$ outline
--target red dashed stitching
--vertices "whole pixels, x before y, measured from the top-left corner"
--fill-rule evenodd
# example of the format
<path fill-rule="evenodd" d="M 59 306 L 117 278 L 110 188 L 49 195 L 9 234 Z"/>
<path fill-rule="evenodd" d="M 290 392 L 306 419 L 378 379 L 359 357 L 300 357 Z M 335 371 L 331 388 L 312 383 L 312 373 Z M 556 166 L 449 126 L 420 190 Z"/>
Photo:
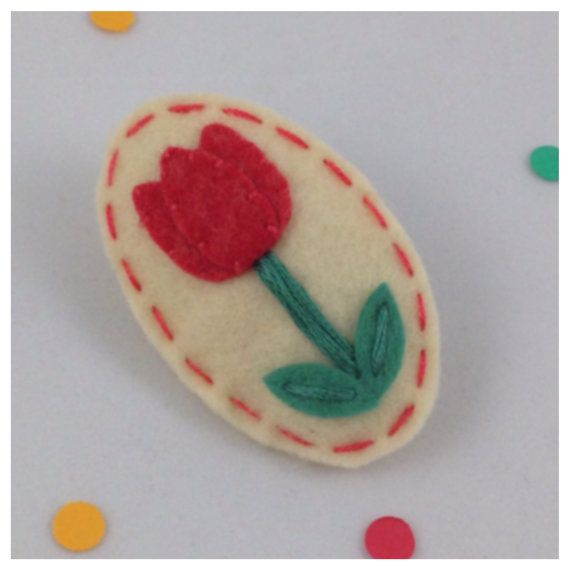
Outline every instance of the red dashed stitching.
<path fill-rule="evenodd" d="M 149 114 L 142 118 L 136 122 L 128 129 L 126 133 L 126 137 L 129 138 L 133 136 L 138 133 L 138 132 L 155 118 L 155 114 Z"/>
<path fill-rule="evenodd" d="M 395 435 L 408 421 L 411 417 L 415 409 L 415 405 L 411 404 L 406 407 L 394 423 L 390 428 L 388 432 L 388 436 L 391 437 Z"/>
<path fill-rule="evenodd" d="M 197 375 L 210 385 L 213 385 L 214 383 L 213 379 L 206 373 L 195 363 L 187 357 L 185 359 L 185 363 L 188 368 Z"/>
<path fill-rule="evenodd" d="M 425 306 L 422 294 L 418 292 L 417 296 L 418 314 L 418 320 L 420 331 L 424 331 L 426 327 L 426 313 Z"/>
<path fill-rule="evenodd" d="M 333 453 L 350 453 L 365 450 L 376 443 L 370 439 L 332 447 Z M 415 411 L 415 404 L 409 404 L 388 430 L 388 437 L 394 436 L 408 421 Z M 152 306 L 151 311 L 167 340 L 174 341 L 174 336 L 161 311 L 156 306 Z M 263 123 L 262 119 L 244 110 L 228 107 L 222 109 L 223 113 L 259 124 Z M 322 163 L 342 182 L 348 186 L 352 186 L 352 180 L 337 164 L 325 158 Z M 254 410 L 241 400 L 231 396 L 228 399 L 233 406 L 247 414 L 259 422 L 263 418 L 258 411 Z M 414 277 L 414 269 L 406 253 L 395 241 L 393 246 L 400 262 L 410 277 Z M 419 389 L 423 384 L 427 365 L 427 352 L 423 348 L 420 352 L 416 382 Z M 287 429 L 277 426 L 281 435 L 296 443 L 307 447 L 314 446 L 314 442 L 308 440 Z M 293 133 L 280 127 L 275 127 L 277 134 L 304 149 L 310 148 L 305 141 Z M 181 104 L 168 107 L 169 112 L 183 114 L 203 110 L 205 106 L 201 104 Z M 132 137 L 155 118 L 155 114 L 149 114 L 134 123 L 126 132 L 126 137 Z M 382 228 L 387 229 L 388 225 L 384 216 L 368 197 L 364 195 L 363 202 L 375 217 Z M 105 210 L 107 225 L 112 239 L 117 240 L 117 234 L 112 203 L 107 203 Z M 188 368 L 210 385 L 214 384 L 214 380 L 189 358 L 185 358 L 185 363 Z M 135 289 L 140 292 L 142 286 L 128 262 L 123 258 L 121 263 L 129 280 Z M 107 172 L 107 186 L 112 187 L 119 154 L 118 148 L 111 157 Z M 423 331 L 426 326 L 426 312 L 422 293 L 417 293 L 419 328 Z"/>
<path fill-rule="evenodd" d="M 386 220 L 382 214 L 372 201 L 366 196 L 364 196 L 363 201 L 366 206 L 372 213 L 383 229 L 387 229 L 388 227 Z"/>
<path fill-rule="evenodd" d="M 398 244 L 394 242 L 393 246 L 398 257 L 401 263 L 410 277 L 414 277 L 414 270 L 409 258 L 405 252 Z"/>
<path fill-rule="evenodd" d="M 416 384 L 418 388 L 421 388 L 423 384 L 425 376 L 427 365 L 427 354 L 425 349 L 422 349 L 420 352 L 417 373 L 417 377 Z"/>
<path fill-rule="evenodd" d="M 112 203 L 107 203 L 105 210 L 106 219 L 108 227 L 109 232 L 113 240 L 117 240 L 117 236 L 118 238 L 115 222 L 113 208 Z"/>
<path fill-rule="evenodd" d="M 169 341 L 174 341 L 174 336 L 164 317 L 162 313 L 156 306 L 152 306 L 151 311 L 163 332 Z"/>
<path fill-rule="evenodd" d="M 176 105 L 172 105 L 168 108 L 169 112 L 179 114 L 188 114 L 188 113 L 201 111 L 205 108 L 205 104 L 180 104 Z"/>
<path fill-rule="evenodd" d="M 289 430 L 284 428 L 278 427 L 279 432 L 285 437 L 296 443 L 306 447 L 314 446 L 313 442 L 305 439 L 300 436 Z"/>
<path fill-rule="evenodd" d="M 323 162 L 332 173 L 341 180 L 344 184 L 348 186 L 352 186 L 352 181 L 349 177 L 337 164 L 332 161 L 328 159 L 324 159 Z"/>
<path fill-rule="evenodd" d="M 130 265 L 125 258 L 121 259 L 121 263 L 128 278 L 130 282 L 135 289 L 140 292 L 142 290 L 142 286 L 140 282 L 135 275 Z"/>
<path fill-rule="evenodd" d="M 371 440 L 366 440 L 362 441 L 356 442 L 350 444 L 333 447 L 333 453 L 345 453 L 356 452 L 361 451 L 373 445 L 375 441 Z"/>
<path fill-rule="evenodd" d="M 109 162 L 107 173 L 107 187 L 112 187 L 114 180 L 114 176 L 117 164 L 119 153 L 118 149 L 114 151 L 114 152 Z"/>
<path fill-rule="evenodd" d="M 246 111 L 240 109 L 234 108 L 223 108 L 222 110 L 225 114 L 260 124 L 263 122 L 260 118 Z"/>
<path fill-rule="evenodd" d="M 301 138 L 292 132 L 287 130 L 280 127 L 276 127 L 275 129 L 278 134 L 282 137 L 290 141 L 301 148 L 308 149 L 309 145 Z"/>
<path fill-rule="evenodd" d="M 244 402 L 234 397 L 229 397 L 229 401 L 237 408 L 241 410 L 253 418 L 257 420 L 261 420 L 261 414 L 251 408 Z"/>

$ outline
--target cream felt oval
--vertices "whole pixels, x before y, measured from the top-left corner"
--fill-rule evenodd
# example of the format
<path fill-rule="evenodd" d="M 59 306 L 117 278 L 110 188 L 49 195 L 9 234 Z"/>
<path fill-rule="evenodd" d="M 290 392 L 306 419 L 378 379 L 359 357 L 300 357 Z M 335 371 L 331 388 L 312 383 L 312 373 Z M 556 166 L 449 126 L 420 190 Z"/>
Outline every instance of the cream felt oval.
<path fill-rule="evenodd" d="M 369 181 L 351 164 L 305 130 L 263 107 L 215 95 L 189 95 L 165 98 L 142 106 L 121 126 L 110 144 L 98 188 L 97 206 L 106 250 L 134 314 L 153 344 L 183 382 L 221 416 L 259 442 L 319 463 L 349 467 L 361 466 L 404 445 L 422 428 L 437 395 L 439 368 L 439 334 L 437 313 L 425 269 L 409 237 L 380 199 Z M 133 189 L 140 184 L 160 179 L 159 158 L 168 146 L 196 149 L 203 127 L 215 123 L 226 125 L 257 146 L 288 180 L 292 203 L 292 217 L 274 251 L 320 306 L 334 327 L 349 339 L 354 339 L 358 317 L 368 297 L 381 283 L 388 283 L 402 316 L 406 340 L 403 361 L 397 377 L 374 409 L 352 417 L 326 418 L 308 415 L 290 408 L 272 394 L 262 380 L 275 369 L 297 363 L 330 363 L 298 329 L 283 307 L 265 287 L 254 270 L 220 283 L 207 282 L 181 270 L 155 243 L 142 224 L 133 203 Z"/>

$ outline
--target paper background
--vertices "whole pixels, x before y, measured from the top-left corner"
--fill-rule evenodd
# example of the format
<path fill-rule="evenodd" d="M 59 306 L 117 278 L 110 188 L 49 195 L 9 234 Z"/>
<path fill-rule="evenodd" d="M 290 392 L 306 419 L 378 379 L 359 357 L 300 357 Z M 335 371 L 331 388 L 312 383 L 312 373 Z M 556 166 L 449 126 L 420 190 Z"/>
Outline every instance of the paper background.
<path fill-rule="evenodd" d="M 527 156 L 536 145 L 557 143 L 557 15 L 545 13 L 270 14 L 139 13 L 139 22 L 127 34 L 111 35 L 92 27 L 85 13 L 17 13 L 13 15 L 13 158 L 12 181 L 13 259 L 13 555 L 17 557 L 68 557 L 51 539 L 48 526 L 55 509 L 71 499 L 87 499 L 101 506 L 107 517 L 110 531 L 101 546 L 83 557 L 162 557 L 347 558 L 364 556 L 362 537 L 368 522 L 388 513 L 406 518 L 417 532 L 417 558 L 555 557 L 557 553 L 557 259 L 557 185 L 540 180 L 529 169 Z M 423 433 L 408 447 L 359 471 L 344 471 L 308 464 L 258 445 L 209 412 L 171 373 L 137 328 L 104 256 L 96 222 L 93 194 L 107 140 L 116 125 L 140 103 L 165 93 L 213 91 L 256 101 L 307 127 L 361 169 L 382 191 L 384 199 L 409 232 L 426 264 L 440 312 L 443 345 L 441 395 Z"/>

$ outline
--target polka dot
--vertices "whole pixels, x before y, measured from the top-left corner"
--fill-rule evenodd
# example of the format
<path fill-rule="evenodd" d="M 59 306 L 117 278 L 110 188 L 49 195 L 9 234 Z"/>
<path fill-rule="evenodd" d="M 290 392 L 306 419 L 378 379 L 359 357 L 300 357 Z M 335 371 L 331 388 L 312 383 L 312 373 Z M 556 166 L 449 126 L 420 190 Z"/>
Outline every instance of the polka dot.
<path fill-rule="evenodd" d="M 59 509 L 52 521 L 52 532 L 55 539 L 61 546 L 71 551 L 80 552 L 89 550 L 97 546 L 104 537 L 106 529 L 106 523 L 103 514 L 96 505 L 80 501 L 68 503 Z"/>
<path fill-rule="evenodd" d="M 369 526 L 366 532 L 365 539 L 365 546 L 370 556 L 375 559 L 407 559 L 412 557 L 415 549 L 415 537 L 409 525 L 403 520 L 399 518 L 391 516 L 386 516 L 375 520 Z"/>
<path fill-rule="evenodd" d="M 91 21 L 98 27 L 107 31 L 114 32 L 123 32 L 130 28 L 134 24 L 136 17 L 134 12 L 122 11 L 111 11 L 107 12 L 90 12 Z"/>
<path fill-rule="evenodd" d="M 536 174 L 546 180 L 551 181 L 559 181 L 559 150 L 557 146 L 542 146 L 534 149 L 530 157 L 531 167 Z"/>

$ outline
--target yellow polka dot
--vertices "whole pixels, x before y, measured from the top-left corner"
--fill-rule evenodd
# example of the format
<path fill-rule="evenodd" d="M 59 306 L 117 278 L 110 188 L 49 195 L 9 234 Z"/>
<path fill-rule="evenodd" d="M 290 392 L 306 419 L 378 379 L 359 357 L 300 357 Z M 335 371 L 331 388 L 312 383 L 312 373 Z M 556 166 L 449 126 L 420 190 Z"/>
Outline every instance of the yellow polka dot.
<path fill-rule="evenodd" d="M 61 508 L 56 514 L 52 522 L 52 532 L 55 539 L 60 545 L 69 550 L 79 552 L 89 550 L 98 545 L 104 537 L 106 529 L 106 523 L 103 515 L 99 508 L 94 505 L 87 502 L 78 501 L 68 503 Z"/>
<path fill-rule="evenodd" d="M 134 12 L 122 11 L 116 11 L 102 12 L 90 12 L 90 17 L 93 23 L 98 27 L 105 30 L 113 32 L 121 32 L 125 31 L 133 25 L 136 17 Z"/>

